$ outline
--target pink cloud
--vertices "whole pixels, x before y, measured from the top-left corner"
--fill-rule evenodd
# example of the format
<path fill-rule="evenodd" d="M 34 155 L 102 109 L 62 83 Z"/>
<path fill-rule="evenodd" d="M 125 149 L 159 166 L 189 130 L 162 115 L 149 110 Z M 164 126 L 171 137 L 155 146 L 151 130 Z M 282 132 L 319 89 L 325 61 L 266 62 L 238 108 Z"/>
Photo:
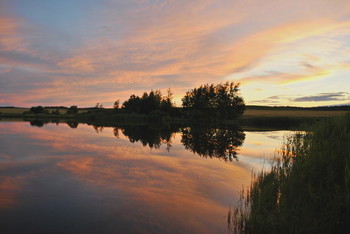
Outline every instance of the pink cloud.
<path fill-rule="evenodd" d="M 272 54 L 282 53 L 303 40 L 315 37 L 325 37 L 331 33 L 336 39 L 349 35 L 348 29 L 350 24 L 346 18 L 349 2 L 339 0 L 335 3 L 330 1 L 286 2 L 267 1 L 263 3 L 252 0 L 243 2 L 225 1 L 208 1 L 165 1 L 160 4 L 153 4 L 140 1 L 123 5 L 121 9 L 118 2 L 110 3 L 109 7 L 101 7 L 90 13 L 90 17 L 81 32 L 83 36 L 72 34 L 73 42 L 61 43 L 68 47 L 45 49 L 50 42 L 45 41 L 45 32 L 50 34 L 55 31 L 43 28 L 30 22 L 24 22 L 18 17 L 6 17 L 0 27 L 0 47 L 3 51 L 0 61 L 3 65 L 2 77 L 8 77 L 7 73 L 13 65 L 28 70 L 28 75 L 23 75 L 24 80 L 34 70 L 47 76 L 46 82 L 37 83 L 39 87 L 28 86 L 28 90 L 22 92 L 17 99 L 9 93 L 4 103 L 25 103 L 25 100 L 32 100 L 27 104 L 33 104 L 44 99 L 58 103 L 85 105 L 98 101 L 108 103 L 115 99 L 125 99 L 133 93 L 153 89 L 165 89 L 170 87 L 183 93 L 176 94 L 178 101 L 186 90 L 205 83 L 217 83 L 223 81 L 229 76 L 242 78 L 245 82 L 259 82 L 259 78 L 264 77 L 272 82 L 283 83 L 313 80 L 331 75 L 326 69 L 316 72 L 302 70 L 290 71 L 278 70 L 275 75 L 266 76 L 264 70 L 258 70 L 258 75 L 249 74 L 244 77 L 238 76 L 243 72 L 248 72 L 259 67 L 264 67 L 267 58 Z M 29 29 L 40 28 L 44 33 L 33 34 Z M 305 57 L 306 61 L 312 61 L 316 56 L 309 52 L 309 58 Z M 92 94 L 98 94 L 100 100 L 94 100 Z M 319 49 L 324 52 L 329 44 Z M 7 92 L 17 92 L 13 89 Z M 53 33 L 59 36 L 60 32 Z"/>

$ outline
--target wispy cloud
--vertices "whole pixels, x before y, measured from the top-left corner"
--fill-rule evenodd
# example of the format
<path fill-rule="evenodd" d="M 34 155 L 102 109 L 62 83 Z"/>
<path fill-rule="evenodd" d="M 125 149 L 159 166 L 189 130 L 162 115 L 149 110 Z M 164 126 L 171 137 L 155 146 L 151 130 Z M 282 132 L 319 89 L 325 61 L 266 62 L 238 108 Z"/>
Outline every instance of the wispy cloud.
<path fill-rule="evenodd" d="M 293 99 L 294 102 L 311 102 L 330 101 L 337 101 L 348 100 L 349 98 L 349 93 L 345 92 L 339 92 L 335 93 L 323 93 L 316 95 L 310 96 L 306 96 Z"/>
<path fill-rule="evenodd" d="M 263 3 L 257 0 L 239 1 L 215 1 L 210 0 L 196 1 L 164 1 L 160 3 L 139 1 L 109 1 L 96 4 L 89 1 L 84 9 L 76 9 L 77 17 L 75 21 L 72 9 L 68 9 L 70 21 L 55 14 L 49 19 L 40 8 L 31 7 L 24 15 L 22 6 L 14 1 L 5 1 L 4 9 L 10 9 L 0 18 L 0 83 L 6 85 L 7 89 L 0 87 L 1 91 L 8 93 L 0 104 L 29 105 L 41 104 L 37 100 L 56 100 L 51 104 L 80 105 L 89 105 L 94 102 L 94 95 L 99 93 L 104 102 L 113 103 L 113 99 L 127 99 L 131 93 L 143 90 L 172 88 L 182 93 L 175 94 L 181 96 L 188 89 L 204 83 L 215 83 L 227 80 L 240 80 L 243 85 L 258 84 L 263 81 L 270 84 L 270 88 L 307 81 L 318 81 L 329 78 L 337 72 L 350 70 L 348 64 L 350 57 L 343 49 L 348 47 L 347 42 L 350 35 L 349 2 L 344 0 L 322 1 L 311 0 L 306 2 L 276 1 L 268 0 Z M 17 79 L 12 78 L 19 70 L 23 71 Z M 22 85 L 14 85 L 16 80 L 23 80 Z M 57 3 L 63 10 L 66 3 Z M 39 78 L 33 78 L 37 73 Z"/>

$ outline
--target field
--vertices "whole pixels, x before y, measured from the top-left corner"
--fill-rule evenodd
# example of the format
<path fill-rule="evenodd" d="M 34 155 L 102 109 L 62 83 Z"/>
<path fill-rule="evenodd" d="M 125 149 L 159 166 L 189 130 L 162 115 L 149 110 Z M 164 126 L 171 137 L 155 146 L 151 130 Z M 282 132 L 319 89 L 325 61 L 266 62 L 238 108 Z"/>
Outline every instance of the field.
<path fill-rule="evenodd" d="M 29 111 L 30 108 L 9 108 L 5 107 L 7 108 L 0 108 L 0 113 L 7 114 L 23 114 L 23 112 L 28 111 Z"/>
<path fill-rule="evenodd" d="M 7 107 L 0 107 L 0 114 L 20 115 L 21 115 L 25 112 L 30 110 L 30 108 L 25 108 L 13 107 L 15 108 Z M 61 114 L 65 114 L 67 113 L 67 109 L 65 108 L 46 108 L 49 112 L 50 113 L 51 113 L 56 110 L 59 110 L 60 115 Z M 83 113 L 88 111 L 85 109 L 79 109 L 79 113 Z"/>
<path fill-rule="evenodd" d="M 248 107 L 243 115 L 243 118 L 265 117 L 306 117 L 304 118 L 311 117 L 324 117 L 335 116 L 339 116 L 343 115 L 349 111 L 329 110 L 309 110 L 297 109 L 293 110 L 275 109 L 249 109 L 249 107 Z"/>
<path fill-rule="evenodd" d="M 234 119 L 224 121 L 225 124 L 239 124 L 247 128 L 253 127 L 255 130 L 257 127 L 266 129 L 270 128 L 275 129 L 291 129 L 302 125 L 306 126 L 313 122 L 321 119 L 325 117 L 340 116 L 345 114 L 350 111 L 350 107 L 303 108 L 289 107 L 279 107 L 257 106 L 247 106 L 245 112 L 238 122 Z M 39 116 L 35 114 L 24 114 L 24 112 L 28 112 L 30 108 L 6 107 L 0 107 L 0 117 L 5 118 L 23 118 L 24 116 L 37 118 Z M 118 119 L 125 119 L 125 114 L 116 116 L 115 117 L 113 109 L 105 108 L 107 109 L 99 109 L 104 111 L 103 112 L 95 113 L 84 117 L 95 121 L 101 119 L 120 122 Z M 67 115 L 68 108 L 60 107 L 61 108 L 47 107 L 48 113 L 44 113 L 40 114 L 40 118 L 53 118 L 57 119 L 68 118 L 75 118 L 76 116 L 71 114 Z M 166 122 L 176 122 L 180 119 L 180 123 L 187 120 L 179 118 L 168 118 Z M 79 108 L 78 113 L 88 112 L 92 108 Z M 59 110 L 59 115 L 52 112 Z M 79 116 L 80 119 L 85 116 Z"/>

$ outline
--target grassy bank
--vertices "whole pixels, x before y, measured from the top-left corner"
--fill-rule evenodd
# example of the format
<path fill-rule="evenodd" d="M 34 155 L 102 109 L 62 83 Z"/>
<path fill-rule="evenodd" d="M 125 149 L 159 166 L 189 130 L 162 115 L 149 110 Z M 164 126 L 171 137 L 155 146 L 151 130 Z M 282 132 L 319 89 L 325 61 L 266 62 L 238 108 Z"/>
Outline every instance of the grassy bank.
<path fill-rule="evenodd" d="M 305 133 L 297 133 L 287 139 L 278 156 L 273 162 L 271 171 L 261 173 L 255 176 L 249 189 L 241 192 L 241 202 L 233 211 L 229 210 L 228 223 L 235 232 L 242 233 L 350 233 L 350 227 L 349 223 L 350 215 L 350 114 L 344 116 L 331 119 L 325 119 L 316 125 L 309 131 Z"/>
<path fill-rule="evenodd" d="M 165 124 L 170 123 L 191 123 L 193 120 L 186 118 L 181 108 L 176 108 L 176 116 L 170 116 L 160 111 L 156 111 L 146 115 L 144 114 L 125 113 L 121 110 L 116 111 L 110 108 L 78 108 L 76 113 L 73 114 L 69 112 L 69 108 L 63 107 L 45 107 L 45 113 L 36 114 L 29 111 L 29 108 L 0 108 L 0 119 L 20 118 L 27 119 L 52 119 L 57 120 L 74 119 L 79 122 L 90 122 L 103 124 L 144 123 L 144 124 L 151 123 Z M 303 125 L 307 125 L 318 120 L 321 120 L 326 117 L 342 115 L 347 112 L 349 108 L 330 107 L 324 108 L 306 108 L 284 107 L 251 106 L 247 106 L 246 110 L 241 118 L 230 120 L 216 120 L 211 118 L 207 119 L 203 118 L 203 121 L 219 124 L 239 124 L 247 129 L 252 126 L 267 129 L 291 129 Z M 201 120 L 196 118 L 194 121 L 201 122 Z"/>

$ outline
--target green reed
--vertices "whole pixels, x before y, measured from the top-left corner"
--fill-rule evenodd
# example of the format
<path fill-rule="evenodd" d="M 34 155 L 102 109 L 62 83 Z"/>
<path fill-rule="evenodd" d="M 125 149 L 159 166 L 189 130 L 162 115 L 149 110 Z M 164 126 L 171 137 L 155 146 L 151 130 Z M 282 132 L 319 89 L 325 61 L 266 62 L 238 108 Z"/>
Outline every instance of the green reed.
<path fill-rule="evenodd" d="M 237 206 L 229 210 L 228 217 L 228 223 L 230 230 L 236 233 L 350 233 L 350 227 L 349 223 L 350 215 L 350 114 L 337 118 L 325 119 L 313 126 L 306 132 L 298 132 L 286 138 L 285 142 L 272 161 L 271 170 L 258 173 L 254 175 L 251 184 L 248 189 L 241 191 L 241 198 Z"/>

